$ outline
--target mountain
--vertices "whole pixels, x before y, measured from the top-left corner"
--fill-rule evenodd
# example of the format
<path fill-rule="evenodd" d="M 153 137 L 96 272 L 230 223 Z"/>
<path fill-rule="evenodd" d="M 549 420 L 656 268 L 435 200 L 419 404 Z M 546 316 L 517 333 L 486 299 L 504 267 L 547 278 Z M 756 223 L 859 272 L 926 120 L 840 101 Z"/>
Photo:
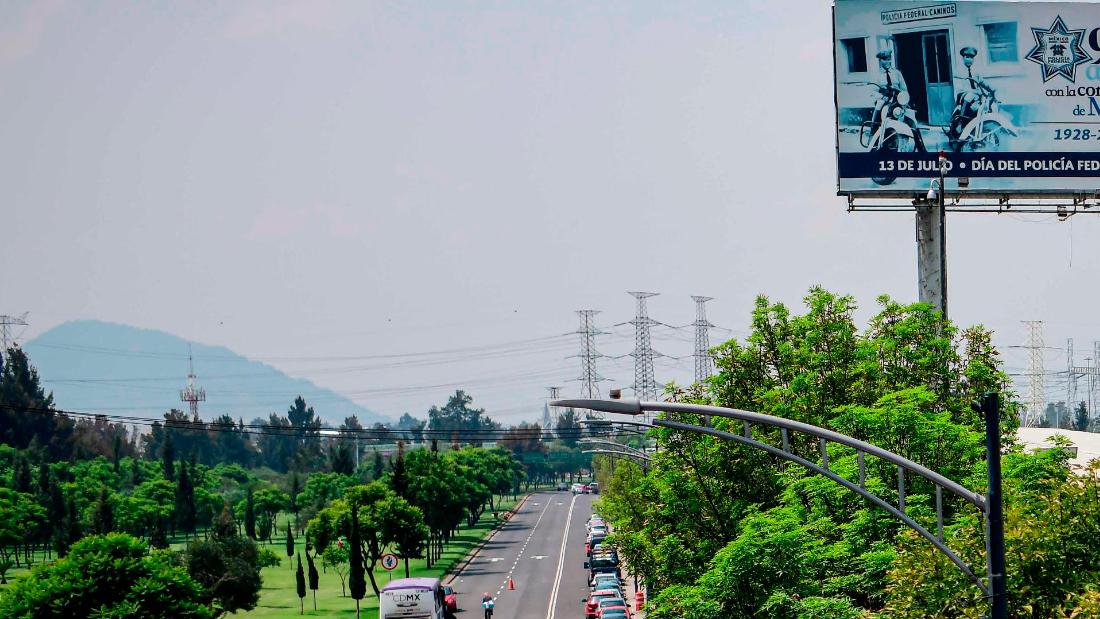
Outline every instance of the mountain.
<path fill-rule="evenodd" d="M 46 390 L 53 390 L 56 408 L 85 412 L 99 412 L 139 417 L 159 417 L 171 407 L 188 411 L 188 404 L 180 401 L 180 392 L 187 384 L 189 345 L 193 355 L 197 377 L 196 386 L 205 389 L 206 400 L 199 403 L 199 417 L 208 420 L 224 413 L 247 421 L 276 412 L 284 415 L 297 395 L 301 395 L 323 420 L 338 426 L 346 416 L 357 415 L 364 425 L 390 420 L 331 390 L 320 387 L 304 379 L 294 378 L 266 364 L 248 359 L 226 348 L 189 342 L 169 333 L 92 320 L 82 320 L 60 324 L 23 345 L 31 362 L 37 368 Z"/>

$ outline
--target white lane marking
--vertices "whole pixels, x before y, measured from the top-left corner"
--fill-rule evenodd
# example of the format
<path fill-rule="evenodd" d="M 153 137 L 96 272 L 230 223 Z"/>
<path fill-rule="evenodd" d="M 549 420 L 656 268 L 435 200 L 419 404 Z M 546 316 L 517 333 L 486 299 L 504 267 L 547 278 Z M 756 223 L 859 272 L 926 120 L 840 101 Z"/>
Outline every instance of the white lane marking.
<path fill-rule="evenodd" d="M 556 602 L 558 597 L 563 570 L 571 520 L 576 501 L 577 495 L 574 495 L 571 501 L 567 516 L 555 579 L 551 594 L 548 612 L 545 619 L 554 619 Z"/>
<path fill-rule="evenodd" d="M 528 542 L 530 542 L 550 505 L 551 504 L 547 503 L 531 530 L 531 532 L 521 548 L 511 569 L 508 572 L 503 584 L 506 586 L 511 578 L 520 558 L 521 558 Z M 498 593 L 498 597 L 503 589 L 503 587 Z M 540 503 L 531 503 L 536 506 Z"/>
<path fill-rule="evenodd" d="M 544 559 L 548 556 L 544 555 L 534 555 L 530 557 L 531 559 L 540 560 Z"/>

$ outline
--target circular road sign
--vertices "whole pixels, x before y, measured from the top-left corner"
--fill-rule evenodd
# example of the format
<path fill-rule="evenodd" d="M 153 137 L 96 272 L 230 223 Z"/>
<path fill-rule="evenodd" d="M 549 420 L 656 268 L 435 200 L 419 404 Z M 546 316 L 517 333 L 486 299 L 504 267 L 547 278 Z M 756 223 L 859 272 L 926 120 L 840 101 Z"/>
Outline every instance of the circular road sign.
<path fill-rule="evenodd" d="M 388 553 L 381 556 L 381 564 L 383 568 L 388 571 L 394 570 L 398 565 L 399 560 L 397 556 L 393 554 Z"/>

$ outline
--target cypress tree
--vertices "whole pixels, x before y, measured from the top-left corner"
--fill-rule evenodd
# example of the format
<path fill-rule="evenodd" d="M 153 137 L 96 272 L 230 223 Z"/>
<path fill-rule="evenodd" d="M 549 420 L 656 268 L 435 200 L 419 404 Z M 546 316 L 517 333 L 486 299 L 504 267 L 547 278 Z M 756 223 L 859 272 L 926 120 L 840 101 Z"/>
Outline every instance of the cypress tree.
<path fill-rule="evenodd" d="M 351 530 L 349 536 L 349 586 L 351 595 L 356 602 L 356 618 L 360 618 L 360 601 L 365 596 L 366 584 L 364 565 L 364 559 L 362 555 L 361 540 L 357 511 L 357 505 L 352 504 L 351 509 Z"/>
<path fill-rule="evenodd" d="M 130 482 L 131 486 L 135 487 L 141 484 L 143 480 L 142 468 L 139 459 L 135 457 L 131 460 L 130 475 Z"/>
<path fill-rule="evenodd" d="M 81 538 L 82 534 L 79 520 L 80 516 L 73 499 L 70 495 L 67 499 L 66 503 L 64 523 L 61 532 L 58 547 L 58 552 L 59 556 L 64 556 L 68 551 L 69 547 Z"/>
<path fill-rule="evenodd" d="M 297 558 L 297 567 L 295 577 L 297 594 L 300 599 L 300 614 L 304 614 L 304 598 L 306 594 L 306 586 L 300 553 Z"/>
<path fill-rule="evenodd" d="M 26 458 L 19 458 L 16 462 L 13 474 L 13 490 L 22 493 L 32 493 L 33 489 L 33 482 L 29 464 Z"/>
<path fill-rule="evenodd" d="M 175 471 L 174 458 L 175 453 L 170 434 L 166 433 L 165 440 L 162 450 L 162 463 L 164 478 L 170 482 L 174 482 Z"/>
<path fill-rule="evenodd" d="M 197 509 L 194 496 L 194 487 L 186 463 L 180 462 L 178 480 L 176 491 L 176 503 L 175 508 L 178 524 L 183 531 L 190 533 L 195 532 L 197 517 Z"/>
<path fill-rule="evenodd" d="M 48 497 L 50 492 L 50 471 L 48 463 L 43 461 L 39 464 L 38 473 L 38 494 L 43 497 Z"/>
<path fill-rule="evenodd" d="M 404 459 L 404 441 L 398 441 L 396 458 L 392 466 L 392 488 L 397 495 L 402 498 L 408 498 L 408 481 Z"/>
<path fill-rule="evenodd" d="M 110 502 L 109 490 L 104 486 L 100 491 L 99 495 L 94 505 L 92 515 L 92 528 L 94 534 L 103 535 L 114 531 L 113 509 Z"/>
<path fill-rule="evenodd" d="M 319 575 L 313 559 L 308 550 L 308 542 L 306 555 L 308 566 L 308 584 L 313 593 L 313 599 L 314 611 L 317 611 L 317 606 L 316 597 L 319 586 Z"/>
<path fill-rule="evenodd" d="M 381 454 L 379 451 L 375 450 L 373 454 L 372 467 L 372 479 L 377 480 L 381 478 L 384 473 L 384 462 Z"/>
<path fill-rule="evenodd" d="M 294 540 L 290 525 L 291 524 L 287 523 L 286 548 L 286 554 L 292 561 L 295 554 L 295 547 Z M 293 563 L 291 563 L 292 568 L 293 570 Z M 299 559 L 299 565 L 300 563 L 300 557 Z"/>
<path fill-rule="evenodd" d="M 256 540 L 256 523 L 255 516 L 253 495 L 251 487 L 247 491 L 245 514 L 245 531 L 247 536 L 251 539 Z"/>

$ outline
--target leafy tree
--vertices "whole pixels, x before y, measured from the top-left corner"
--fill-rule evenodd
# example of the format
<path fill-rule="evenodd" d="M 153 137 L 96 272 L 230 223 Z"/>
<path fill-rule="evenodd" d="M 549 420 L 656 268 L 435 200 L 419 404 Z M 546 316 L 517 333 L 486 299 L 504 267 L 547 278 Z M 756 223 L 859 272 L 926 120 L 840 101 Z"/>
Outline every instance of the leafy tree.
<path fill-rule="evenodd" d="M 329 448 L 329 467 L 332 472 L 347 475 L 352 475 L 355 471 L 355 466 L 350 446 L 341 442 L 338 442 Z"/>
<path fill-rule="evenodd" d="M 382 538 L 384 542 L 393 544 L 398 556 L 403 559 L 406 579 L 410 576 L 409 558 L 420 558 L 425 550 L 429 531 L 420 509 L 411 505 L 403 498 L 394 495 L 385 498 L 376 507 L 380 525 Z"/>
<path fill-rule="evenodd" d="M 442 408 L 434 406 L 429 410 L 428 428 L 433 432 L 445 433 L 454 437 L 459 441 L 479 446 L 483 441 L 483 432 L 498 429 L 499 425 L 484 414 L 484 409 L 470 407 L 473 398 L 460 389 L 454 395 L 450 396 L 447 403 Z"/>
<path fill-rule="evenodd" d="M 612 541 L 633 568 L 660 593 L 653 598 L 646 613 L 655 619 L 688 615 L 702 619 L 735 616 L 774 617 L 857 617 L 883 609 L 901 524 L 828 479 L 811 475 L 797 467 L 781 467 L 767 453 L 711 437 L 661 428 L 649 433 L 661 446 L 646 473 L 626 462 L 602 471 L 602 509 L 615 526 Z M 853 299 L 813 288 L 806 297 L 803 316 L 760 296 L 752 315 L 752 332 L 742 341 L 732 340 L 715 348 L 717 375 L 690 390 L 670 389 L 674 399 L 752 410 L 837 430 L 894 451 L 951 477 L 980 487 L 982 476 L 982 421 L 968 403 L 984 391 L 1007 391 L 1008 380 L 987 330 L 977 327 L 959 330 L 926 304 L 902 305 L 883 296 L 865 330 L 855 326 Z M 919 480 L 910 480 L 905 509 L 913 517 L 934 528 L 934 488 Z M 870 491 L 896 502 L 896 469 L 869 457 L 866 484 Z M 833 445 L 828 450 L 828 468 L 848 479 L 858 478 L 857 456 L 850 450 Z M 801 458 L 822 463 L 817 439 L 796 433 L 790 436 L 790 449 Z M 1010 401 L 1003 412 L 1004 441 L 1010 444 L 1018 421 L 1016 404 Z M 779 432 L 754 426 L 754 438 L 780 445 Z M 714 417 L 715 428 L 741 435 L 741 423 Z M 944 504 L 949 519 L 966 511 L 947 497 Z M 911 616 L 943 616 L 930 604 Z M 672 419 L 696 424 L 704 421 L 693 415 L 668 415 Z M 937 590 L 931 579 L 922 586 Z"/>
<path fill-rule="evenodd" d="M 1086 402 L 1081 401 L 1075 409 L 1074 414 L 1074 421 L 1073 425 L 1075 430 L 1080 431 L 1088 431 L 1090 423 L 1089 412 Z"/>
<path fill-rule="evenodd" d="M 296 439 L 293 433 L 291 422 L 285 417 L 272 412 L 267 420 L 260 418 L 253 420 L 253 425 L 262 425 L 266 431 L 256 437 L 255 443 L 259 453 L 259 459 L 262 464 L 278 472 L 286 472 L 295 459 Z"/>
<path fill-rule="evenodd" d="M 4 352 L 3 364 L 0 368 L 0 442 L 22 450 L 32 446 L 44 447 L 49 458 L 54 461 L 68 459 L 72 451 L 71 443 L 74 424 L 68 416 L 54 411 L 53 393 L 47 394 L 41 385 L 40 377 L 23 350 L 16 345 Z"/>
<path fill-rule="evenodd" d="M 205 603 L 225 613 L 255 609 L 262 585 L 261 568 L 267 564 L 256 544 L 250 540 L 239 536 L 229 505 L 224 505 L 208 538 L 191 541 L 182 555 L 188 574 L 202 586 L 202 598 Z"/>
<path fill-rule="evenodd" d="M 298 396 L 286 414 L 292 431 L 294 467 L 299 470 L 305 470 L 314 467 L 322 458 L 320 439 L 321 420 L 316 416 L 313 407 L 307 407 L 306 403 L 302 397 Z"/>
<path fill-rule="evenodd" d="M 382 455 L 380 451 L 374 450 L 372 459 L 371 478 L 373 480 L 381 479 L 384 472 L 384 463 Z M 403 443 L 398 441 L 399 457 L 403 448 Z M 397 474 L 395 467 L 395 475 Z"/>
<path fill-rule="evenodd" d="M 300 553 L 297 558 L 297 568 L 295 573 L 296 593 L 300 600 L 300 614 L 304 614 L 304 599 L 306 595 L 306 585 Z"/>
<path fill-rule="evenodd" d="M 576 446 L 582 431 L 575 409 L 569 408 L 562 413 L 558 415 L 555 425 L 555 433 L 565 446 L 572 448 Z"/>
<path fill-rule="evenodd" d="M 202 601 L 202 588 L 181 568 L 172 566 L 168 553 L 150 551 L 145 543 L 126 534 L 113 533 L 105 536 L 90 536 L 73 545 L 68 556 L 53 563 L 40 566 L 27 577 L 13 584 L 0 600 L 0 615 L 11 619 L 46 617 L 97 617 L 208 618 L 214 614 Z"/>
<path fill-rule="evenodd" d="M 14 561 L 14 566 L 19 566 L 20 546 L 26 544 L 31 541 L 30 534 L 45 522 L 45 510 L 37 504 L 32 495 L 18 492 L 7 488 L 0 487 L 0 562 Z"/>
<path fill-rule="evenodd" d="M 106 488 L 101 488 L 99 496 L 94 506 L 91 521 L 91 533 L 99 535 L 103 535 L 115 531 L 114 515 L 111 503 L 110 491 Z"/>
<path fill-rule="evenodd" d="M 408 491 L 408 482 L 404 454 L 404 441 L 398 441 L 396 456 L 392 463 L 392 473 L 390 481 L 390 486 L 398 496 L 405 497 Z M 375 450 L 375 472 L 374 479 L 380 479 L 382 474 L 381 471 L 382 459 L 379 452 Z"/>
<path fill-rule="evenodd" d="M 343 538 L 338 538 L 324 548 L 321 553 L 323 564 L 332 568 L 337 574 L 341 582 L 342 596 L 347 597 L 345 584 L 350 568 L 350 558 L 349 545 Z"/>

